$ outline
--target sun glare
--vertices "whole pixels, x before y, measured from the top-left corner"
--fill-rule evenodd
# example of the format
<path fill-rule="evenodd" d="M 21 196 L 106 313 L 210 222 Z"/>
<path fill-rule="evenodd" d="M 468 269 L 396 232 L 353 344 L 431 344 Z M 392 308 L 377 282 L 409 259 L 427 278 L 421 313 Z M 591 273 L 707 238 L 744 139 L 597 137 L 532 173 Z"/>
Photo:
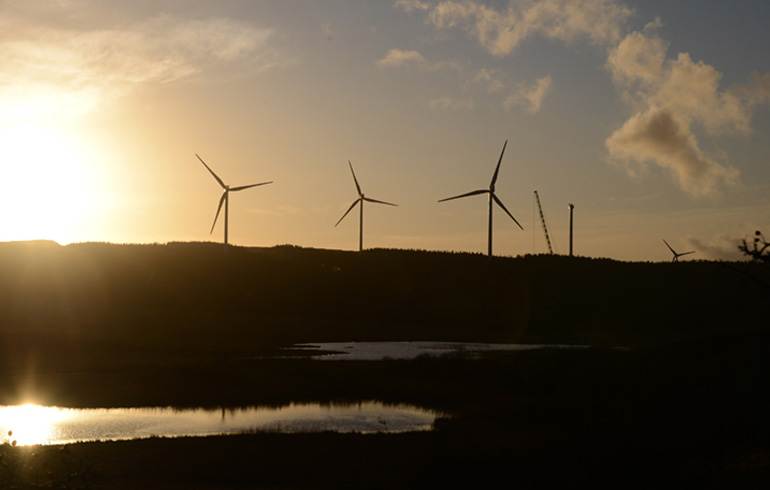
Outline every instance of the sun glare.
<path fill-rule="evenodd" d="M 0 407 L 0 428 L 2 435 L 8 437 L 8 442 L 21 446 L 26 445 L 44 444 L 48 442 L 53 434 L 56 422 L 62 418 L 64 413 L 61 409 L 54 407 L 44 407 L 31 404 L 16 406 Z"/>
<path fill-rule="evenodd" d="M 3 210 L 4 221 L 0 230 L 0 240 L 51 239 L 64 244 L 77 240 L 78 231 L 84 224 L 94 204 L 92 195 L 93 187 L 92 171 L 93 166 L 83 145 L 64 128 L 48 124 L 27 124 L 0 128 L 0 165 L 3 170 L 3 176 L 0 180 L 0 204 Z"/>

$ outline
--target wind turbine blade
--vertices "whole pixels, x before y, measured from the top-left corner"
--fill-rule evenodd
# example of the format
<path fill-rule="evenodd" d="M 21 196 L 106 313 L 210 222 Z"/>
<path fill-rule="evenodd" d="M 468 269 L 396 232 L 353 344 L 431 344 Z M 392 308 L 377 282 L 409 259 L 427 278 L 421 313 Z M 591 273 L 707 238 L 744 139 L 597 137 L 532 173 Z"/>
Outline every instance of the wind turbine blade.
<path fill-rule="evenodd" d="M 504 205 L 500 199 L 493 193 L 491 193 L 491 195 L 494 200 L 508 215 L 519 227 L 519 228 L 523 230 L 523 228 L 520 224 L 508 210 Z"/>
<path fill-rule="evenodd" d="M 197 153 L 195 155 L 208 170 L 220 185 L 223 189 L 227 187 L 224 183 L 214 172 L 202 159 Z"/>
<path fill-rule="evenodd" d="M 497 180 L 500 166 L 507 144 L 507 140 L 506 140 L 503 147 L 497 166 L 490 184 L 490 188 L 494 186 Z"/>
<path fill-rule="evenodd" d="M 456 196 L 451 197 L 439 200 L 438 202 L 442 202 L 460 198 L 476 195 L 484 194 L 489 193 L 489 190 L 485 189 L 481 190 L 477 190 Z"/>
<path fill-rule="evenodd" d="M 687 252 L 680 253 L 677 255 L 682 256 L 687 255 L 695 253 L 695 251 L 689 251 Z"/>
<path fill-rule="evenodd" d="M 359 184 L 356 177 L 355 173 L 352 166 L 352 164 L 349 160 L 349 164 L 354 180 L 359 196 L 361 196 L 363 195 Z"/>
<path fill-rule="evenodd" d="M 227 197 L 227 191 L 225 191 L 220 199 L 216 215 L 211 229 L 210 234 L 212 234 L 219 215 L 223 204 L 225 200 Z"/>
<path fill-rule="evenodd" d="M 387 205 L 394 206 L 398 206 L 398 205 L 393 203 L 377 200 L 370 198 L 366 197 L 362 197 L 363 200 L 368 202 L 385 204 Z"/>
<path fill-rule="evenodd" d="M 361 198 L 360 198 L 356 200 L 355 200 L 348 209 L 338 221 L 335 225 L 335 228 L 350 212 L 361 200 Z"/>
<path fill-rule="evenodd" d="M 268 181 L 270 182 L 265 182 L 254 184 L 230 188 L 230 191 L 238 191 L 254 187 L 259 186 L 265 185 L 273 183 L 273 181 Z"/>
<path fill-rule="evenodd" d="M 664 242 L 671 252 L 676 255 L 676 253 L 672 247 L 668 244 L 664 238 L 663 240 Z"/>

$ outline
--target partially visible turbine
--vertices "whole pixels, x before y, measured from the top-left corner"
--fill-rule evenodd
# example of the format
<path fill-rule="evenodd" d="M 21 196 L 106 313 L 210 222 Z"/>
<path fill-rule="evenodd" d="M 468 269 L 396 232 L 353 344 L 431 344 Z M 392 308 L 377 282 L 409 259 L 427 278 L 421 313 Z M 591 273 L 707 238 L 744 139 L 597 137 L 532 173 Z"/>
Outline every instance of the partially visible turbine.
<path fill-rule="evenodd" d="M 673 258 L 672 262 L 678 262 L 679 257 L 690 254 L 694 253 L 694 251 L 690 251 L 686 252 L 678 253 L 668 244 L 664 238 L 663 240 L 664 242 L 669 249 L 672 253 L 673 254 Z"/>
<path fill-rule="evenodd" d="M 210 234 L 212 234 L 223 205 L 225 205 L 224 224 L 224 238 L 225 252 L 227 251 L 228 241 L 228 226 L 229 204 L 229 193 L 244 190 L 253 187 L 260 186 L 273 183 L 272 181 L 253 184 L 243 186 L 231 187 L 225 184 L 222 180 L 203 160 L 196 152 L 196 156 L 211 174 L 223 189 L 223 193 L 220 199 L 216 215 L 211 228 Z"/>
<path fill-rule="evenodd" d="M 439 200 L 438 202 L 442 202 L 465 197 L 483 194 L 488 194 L 488 256 L 492 258 L 492 245 L 493 241 L 492 237 L 493 209 L 493 201 L 502 208 L 509 217 L 523 230 L 523 228 L 495 194 L 495 186 L 504 152 L 508 143 L 506 139 L 501 154 L 494 173 L 488 189 L 482 189 L 473 191 L 463 194 Z"/>
<path fill-rule="evenodd" d="M 362 191 L 355 174 L 351 162 L 349 161 L 350 168 L 356 187 L 359 197 L 351 205 L 335 225 L 335 227 L 345 218 L 356 205 L 359 205 L 359 210 L 360 214 L 359 221 L 359 251 L 363 251 L 363 205 L 364 201 L 394 206 L 398 206 L 395 204 L 366 197 Z"/>

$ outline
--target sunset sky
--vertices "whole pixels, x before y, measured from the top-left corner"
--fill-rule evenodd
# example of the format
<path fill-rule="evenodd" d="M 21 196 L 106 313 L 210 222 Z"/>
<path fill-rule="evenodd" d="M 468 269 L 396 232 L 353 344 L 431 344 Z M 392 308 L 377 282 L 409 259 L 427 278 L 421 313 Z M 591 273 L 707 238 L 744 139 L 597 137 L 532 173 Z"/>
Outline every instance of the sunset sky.
<path fill-rule="evenodd" d="M 670 261 L 664 238 L 678 251 L 695 250 L 687 259 L 739 258 L 735 242 L 759 229 L 770 235 L 770 2 L 685 0 L 513 0 L 509 1 L 331 0 L 137 0 L 0 0 L 0 218 L 0 240 L 52 239 L 62 243 L 100 241 L 123 243 L 223 240 L 222 217 L 209 235 L 222 189 L 194 155 L 198 153 L 225 182 L 234 186 L 274 180 L 273 184 L 230 194 L 230 243 L 248 246 L 292 245 L 350 250 L 358 248 L 358 212 L 334 225 L 358 195 L 347 164 L 351 161 L 366 197 L 396 203 L 398 207 L 366 204 L 364 247 L 486 252 L 487 206 L 485 195 L 438 203 L 440 199 L 488 187 L 504 142 L 508 141 L 497 184 L 497 195 L 525 229 L 521 230 L 496 207 L 494 254 L 513 256 L 546 251 L 542 227 L 534 206 L 533 191 L 538 190 L 556 252 L 568 253 L 568 203 L 575 204 L 575 254 L 638 261 Z"/>

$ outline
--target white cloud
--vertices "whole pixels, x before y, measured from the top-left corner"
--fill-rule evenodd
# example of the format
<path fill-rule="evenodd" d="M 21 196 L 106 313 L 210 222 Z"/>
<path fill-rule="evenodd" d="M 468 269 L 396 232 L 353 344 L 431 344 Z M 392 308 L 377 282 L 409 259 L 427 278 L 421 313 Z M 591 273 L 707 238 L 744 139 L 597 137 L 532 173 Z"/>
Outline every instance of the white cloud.
<path fill-rule="evenodd" d="M 7 108 L 6 114 L 27 115 L 38 112 L 55 112 L 79 115 L 93 110 L 105 102 L 124 95 L 142 84 L 172 82 L 238 62 L 240 72 L 256 72 L 282 62 L 281 57 L 268 45 L 274 31 L 258 28 L 236 20 L 224 18 L 190 20 L 162 15 L 125 27 L 113 29 L 73 29 L 46 27 L 22 18 L 4 19 L 4 34 L 0 34 L 0 56 L 3 60 L 4 77 L 0 82 L 0 103 Z"/>
<path fill-rule="evenodd" d="M 647 162 L 651 162 L 669 171 L 683 190 L 696 197 L 706 196 L 715 193 L 723 185 L 733 186 L 738 183 L 739 173 L 737 169 L 721 165 L 702 154 L 688 120 L 665 108 L 653 108 L 646 112 L 635 115 L 609 137 L 606 144 L 612 157 L 625 164 L 629 174 L 635 175 L 633 164 L 644 166 Z"/>
<path fill-rule="evenodd" d="M 506 110 L 511 109 L 514 105 L 523 106 L 531 115 L 539 112 L 543 100 L 552 91 L 552 80 L 550 75 L 535 81 L 533 84 L 523 84 L 518 87 L 517 91 L 507 97 L 503 104 Z"/>
<path fill-rule="evenodd" d="M 751 132 L 752 109 L 755 105 L 770 100 L 770 75 L 763 76 L 755 75 L 750 85 L 722 90 L 719 85 L 722 75 L 715 68 L 700 61 L 694 62 L 687 53 L 679 53 L 676 58 L 667 58 L 667 44 L 655 34 L 635 32 L 626 36 L 609 54 L 607 65 L 617 86 L 634 111 L 633 115 L 605 141 L 611 156 L 620 161 L 631 175 L 635 175 L 636 169 L 650 163 L 669 171 L 681 188 L 693 196 L 707 196 L 717 192 L 723 187 L 739 183 L 739 173 L 737 169 L 721 164 L 701 152 L 694 128 L 699 127 L 712 135 L 730 133 L 747 134 Z M 657 23 L 646 31 L 651 32 L 657 28 Z"/>
<path fill-rule="evenodd" d="M 479 42 L 493 55 L 502 56 L 508 55 L 519 46 L 521 42 L 530 37 L 538 35 L 567 42 L 571 42 L 584 38 L 597 45 L 608 46 L 617 42 L 620 38 L 623 24 L 633 11 L 614 0 L 571 0 L 511 1 L 506 9 L 498 10 L 476 1 L 466 0 L 462 1 L 443 1 L 428 10 L 428 23 L 438 29 L 461 28 Z"/>
<path fill-rule="evenodd" d="M 667 46 L 660 37 L 649 37 L 637 32 L 625 37 L 615 49 L 609 55 L 607 65 L 611 72 L 616 83 L 626 85 L 639 84 L 648 85 L 658 83 L 662 76 Z"/>
<path fill-rule="evenodd" d="M 695 250 L 699 259 L 712 260 L 741 261 L 747 260 L 747 258 L 738 248 L 741 242 L 741 240 L 727 234 L 723 234 L 712 238 L 707 241 L 694 237 L 687 237 L 687 244 Z"/>
<path fill-rule="evenodd" d="M 403 10 L 407 12 L 411 12 L 415 10 L 426 10 L 431 6 L 427 3 L 419 0 L 397 0 L 394 6 L 403 8 Z"/>
<path fill-rule="evenodd" d="M 430 62 L 417 51 L 413 50 L 390 49 L 386 56 L 376 61 L 376 65 L 380 68 L 396 68 L 412 64 L 423 70 L 432 71 L 436 71 L 444 69 L 450 69 L 458 71 L 462 68 L 458 63 L 451 61 Z"/>
<path fill-rule="evenodd" d="M 497 70 L 492 69 L 482 68 L 473 79 L 474 82 L 483 84 L 485 86 L 488 93 L 493 93 L 498 92 L 504 88 L 504 85 L 500 78 Z"/>
<path fill-rule="evenodd" d="M 469 111 L 475 109 L 475 102 L 471 99 L 457 99 L 447 96 L 443 96 L 438 98 L 434 99 L 429 102 L 429 106 L 433 109 L 452 111 L 464 110 Z"/>
<path fill-rule="evenodd" d="M 376 66 L 383 68 L 389 68 L 402 66 L 406 63 L 421 63 L 425 61 L 424 57 L 418 52 L 414 50 L 408 50 L 390 49 L 384 58 L 382 58 L 376 62 Z"/>
<path fill-rule="evenodd" d="M 755 105 L 770 102 L 770 73 L 762 75 L 756 73 L 752 73 L 750 79 L 751 79 L 750 83 L 736 88 L 735 92 L 745 100 L 750 105 Z"/>
<path fill-rule="evenodd" d="M 653 104 L 669 107 L 701 124 L 712 134 L 733 129 L 743 133 L 750 132 L 751 109 L 743 100 L 730 90 L 720 92 L 719 85 L 721 75 L 715 68 L 700 61 L 693 63 L 687 53 L 680 53 L 676 60 L 670 60 L 667 64 L 663 79 L 656 89 L 655 93 L 650 95 L 649 101 Z"/>
<path fill-rule="evenodd" d="M 332 27 L 330 22 L 326 22 L 321 25 L 321 27 L 322 31 L 325 37 L 330 40 L 333 39 L 333 32 Z"/>

